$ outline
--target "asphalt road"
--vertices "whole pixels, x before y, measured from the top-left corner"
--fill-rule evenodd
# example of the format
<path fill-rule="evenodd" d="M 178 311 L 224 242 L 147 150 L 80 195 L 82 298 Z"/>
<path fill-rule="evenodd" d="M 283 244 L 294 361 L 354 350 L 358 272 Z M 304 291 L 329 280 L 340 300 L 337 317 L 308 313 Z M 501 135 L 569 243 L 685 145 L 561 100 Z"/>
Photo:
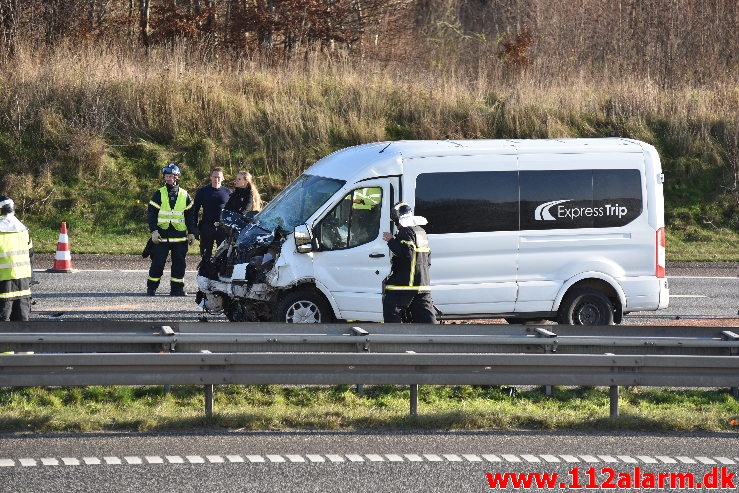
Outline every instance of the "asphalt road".
<path fill-rule="evenodd" d="M 632 433 L 579 434 L 529 431 L 509 432 L 395 432 L 377 433 L 351 432 L 236 432 L 231 433 L 175 434 L 109 434 L 45 436 L 26 435 L 0 436 L 0 492 L 75 492 L 79 491 L 140 492 L 320 491 L 377 492 L 422 491 L 465 492 L 490 490 L 486 473 L 558 473 L 555 489 L 566 489 L 577 472 L 581 484 L 586 485 L 592 475 L 594 484 L 602 484 L 613 471 L 616 483 L 620 474 L 633 474 L 638 467 L 643 481 L 648 474 L 671 473 L 694 473 L 700 481 L 717 467 L 718 475 L 738 486 L 739 454 L 738 434 L 706 434 L 697 436 Z"/>
<path fill-rule="evenodd" d="M 40 267 L 53 266 L 53 255 L 38 255 L 35 276 L 40 283 L 34 286 L 34 320 L 122 320 L 186 322 L 198 321 L 204 315 L 191 296 L 180 298 L 168 296 L 168 269 L 156 297 L 148 297 L 144 295 L 149 262 L 137 256 L 74 255 L 73 260 L 74 273 L 49 273 Z M 664 323 L 678 319 L 685 324 L 689 320 L 703 320 L 720 319 L 719 325 L 739 326 L 739 263 L 669 263 L 667 270 L 671 293 L 671 301 L 668 309 L 657 312 L 635 312 L 625 317 L 624 324 Z M 185 276 L 186 288 L 192 292 L 196 289 L 194 269 L 199 258 L 191 256 L 188 260 L 189 269 Z M 207 315 L 208 321 L 226 321 L 225 317 Z"/>

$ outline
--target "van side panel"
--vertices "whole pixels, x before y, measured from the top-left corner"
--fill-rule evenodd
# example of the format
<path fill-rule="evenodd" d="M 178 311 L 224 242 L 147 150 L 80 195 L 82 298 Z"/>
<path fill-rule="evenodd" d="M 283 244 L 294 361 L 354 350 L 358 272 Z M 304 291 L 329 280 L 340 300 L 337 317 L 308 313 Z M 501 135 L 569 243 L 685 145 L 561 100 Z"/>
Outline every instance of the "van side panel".
<path fill-rule="evenodd" d="M 410 203 L 418 215 L 427 215 L 431 262 L 432 295 L 436 306 L 446 315 L 506 312 L 512 312 L 516 296 L 516 258 L 518 246 L 516 180 L 517 182 L 516 157 L 507 149 L 508 154 L 468 155 L 408 159 L 404 161 L 403 188 L 403 200 Z M 499 187 L 510 195 L 504 203 L 513 208 L 507 231 L 494 231 L 497 217 L 484 218 L 479 215 L 479 208 L 496 208 L 495 188 L 504 181 L 506 185 Z"/>
<path fill-rule="evenodd" d="M 518 271 L 517 275 L 519 290 L 515 312 L 556 311 L 563 293 L 561 288 L 571 279 L 585 272 L 603 273 L 606 279 L 615 280 L 654 276 L 654 259 L 651 253 L 654 241 L 654 230 L 649 223 L 644 161 L 642 152 L 634 152 L 632 146 L 629 152 L 598 152 L 573 154 L 520 154 L 519 159 L 522 209 Z M 631 296 L 641 300 L 648 289 L 624 290 L 627 294 L 627 306 Z M 629 193 L 619 191 L 619 180 L 625 182 L 621 189 L 628 189 Z M 612 188 L 617 190 L 613 197 L 608 196 Z"/>

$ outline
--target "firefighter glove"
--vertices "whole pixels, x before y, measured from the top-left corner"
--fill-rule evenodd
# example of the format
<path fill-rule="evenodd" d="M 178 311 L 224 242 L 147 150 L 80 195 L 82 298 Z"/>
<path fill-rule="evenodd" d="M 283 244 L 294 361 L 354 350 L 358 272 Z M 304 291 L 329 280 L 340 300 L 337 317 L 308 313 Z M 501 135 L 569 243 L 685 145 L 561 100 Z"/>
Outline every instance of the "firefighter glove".
<path fill-rule="evenodd" d="M 161 237 L 161 236 L 158 230 L 154 230 L 156 231 L 152 231 L 151 235 L 151 239 L 154 244 L 156 244 L 160 243 Z"/>

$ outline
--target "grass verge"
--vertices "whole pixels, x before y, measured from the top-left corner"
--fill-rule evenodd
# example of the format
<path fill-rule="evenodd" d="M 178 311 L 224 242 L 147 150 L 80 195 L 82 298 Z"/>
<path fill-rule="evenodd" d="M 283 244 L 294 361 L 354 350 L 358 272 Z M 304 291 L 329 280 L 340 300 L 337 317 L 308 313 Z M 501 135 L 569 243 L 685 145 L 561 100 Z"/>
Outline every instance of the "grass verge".
<path fill-rule="evenodd" d="M 540 388 L 511 393 L 510 389 L 496 386 L 421 386 L 419 390 L 419 415 L 409 417 L 409 388 L 400 386 L 368 386 L 361 397 L 348 385 L 315 387 L 245 386 L 228 385 L 215 387 L 213 417 L 205 418 L 202 388 L 197 386 L 173 386 L 171 393 L 165 394 L 161 386 L 62 387 L 52 388 L 29 387 L 0 389 L 0 431 L 69 432 L 182 430 L 196 427 L 259 430 L 320 429 L 327 430 L 376 429 L 484 430 L 541 429 L 688 431 L 739 431 L 739 403 L 726 389 L 708 390 L 680 390 L 631 387 L 622 389 L 619 405 L 621 416 L 616 419 L 610 419 L 608 389 L 601 387 L 555 387 L 554 397 L 546 397 Z"/>

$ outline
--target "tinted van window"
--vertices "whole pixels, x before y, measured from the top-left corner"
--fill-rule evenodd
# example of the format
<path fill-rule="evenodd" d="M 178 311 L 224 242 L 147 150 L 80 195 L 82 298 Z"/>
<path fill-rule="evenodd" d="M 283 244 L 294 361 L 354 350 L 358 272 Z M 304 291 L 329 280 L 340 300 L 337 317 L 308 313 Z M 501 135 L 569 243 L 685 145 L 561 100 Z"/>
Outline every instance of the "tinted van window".
<path fill-rule="evenodd" d="M 415 214 L 428 218 L 428 225 L 423 228 L 430 234 L 502 231 L 514 231 L 518 229 L 518 182 L 517 171 L 509 172 L 457 172 L 420 174 L 416 180 Z"/>
<path fill-rule="evenodd" d="M 640 215 L 642 210 L 642 194 L 639 170 L 574 170 L 572 171 L 521 171 L 520 176 L 521 210 L 521 230 L 567 229 L 624 226 Z"/>

